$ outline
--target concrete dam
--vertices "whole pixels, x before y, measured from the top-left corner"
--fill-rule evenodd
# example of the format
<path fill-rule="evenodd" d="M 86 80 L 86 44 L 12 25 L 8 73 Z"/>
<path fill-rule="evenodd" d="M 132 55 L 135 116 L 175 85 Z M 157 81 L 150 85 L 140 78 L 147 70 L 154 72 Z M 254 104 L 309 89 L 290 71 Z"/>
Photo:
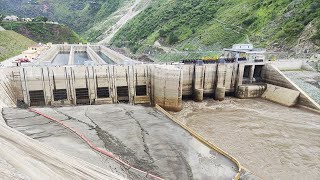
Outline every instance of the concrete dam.
<path fill-rule="evenodd" d="M 185 100 L 191 100 L 197 103 L 209 99 L 222 101 L 229 96 L 241 99 L 262 98 L 289 107 L 303 107 L 309 110 L 320 110 L 320 106 L 302 90 L 292 82 L 279 70 L 279 66 L 270 63 L 249 61 L 240 63 L 184 64 L 145 64 L 136 62 L 103 46 L 87 45 L 54 45 L 29 66 L 1 68 L 0 81 L 0 106 L 4 120 L 7 125 L 32 138 L 36 139 L 73 157 L 79 158 L 107 170 L 125 179 L 261 179 L 243 167 L 238 160 L 218 147 L 178 120 L 167 111 L 176 112 L 183 110 Z M 109 157 L 101 155 L 107 152 L 112 152 Z"/>
<path fill-rule="evenodd" d="M 276 68 L 270 65 L 258 64 L 207 64 L 202 66 L 198 65 L 162 65 L 146 64 L 124 65 L 105 65 L 83 66 L 51 66 L 43 67 L 39 66 L 23 67 L 17 67 L 5 70 L 7 80 L 11 84 L 6 86 L 14 88 L 10 92 L 10 98 L 15 102 L 24 103 L 30 106 L 46 106 L 87 104 L 91 105 L 124 102 L 132 104 L 147 104 L 152 105 L 157 104 L 168 110 L 179 111 L 182 109 L 182 100 L 186 98 L 192 98 L 196 101 L 202 101 L 204 97 L 224 98 L 228 94 L 242 98 L 259 97 L 267 90 L 265 82 L 271 85 L 277 85 L 283 88 L 284 95 L 288 95 L 286 92 L 289 88 L 297 92 L 292 100 L 291 106 L 298 104 L 317 109 L 318 107 L 316 103 L 304 93 L 301 93 L 276 70 Z"/>

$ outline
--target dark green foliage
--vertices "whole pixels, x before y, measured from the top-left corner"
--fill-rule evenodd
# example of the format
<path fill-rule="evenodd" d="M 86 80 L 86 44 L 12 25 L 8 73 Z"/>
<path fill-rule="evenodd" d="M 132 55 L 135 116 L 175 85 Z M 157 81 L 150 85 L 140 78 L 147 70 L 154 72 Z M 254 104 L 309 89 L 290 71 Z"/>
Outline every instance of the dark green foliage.
<path fill-rule="evenodd" d="M 320 46 L 320 21 L 318 21 L 316 26 L 317 30 L 316 34 L 312 36 L 312 40 L 316 45 Z"/>
<path fill-rule="evenodd" d="M 101 21 L 112 13 L 117 10 L 124 1 L 125 0 L 59 0 L 30 0 L 26 1 L 16 0 L 0 0 L 0 12 L 4 14 L 9 15 L 13 14 L 22 17 L 28 17 L 32 18 L 40 16 L 44 16 L 53 21 L 56 21 L 60 23 L 66 24 L 76 31 L 81 33 L 87 30 L 92 27 L 96 23 Z"/>
<path fill-rule="evenodd" d="M 181 40 L 184 40 L 189 38 L 196 33 L 196 28 L 200 26 L 205 24 L 209 21 L 213 19 L 217 9 L 215 5 L 216 1 L 188 0 L 178 0 L 174 1 L 162 2 L 164 1 L 155 2 L 148 8 L 137 16 L 137 18 L 129 23 L 122 29 L 118 35 L 114 40 L 114 44 L 117 45 L 122 44 L 118 41 L 126 41 L 139 42 L 145 39 L 158 29 L 159 29 L 159 37 L 167 37 L 166 43 L 170 44 L 174 44 Z M 142 45 L 134 44 L 135 48 Z M 129 46 L 130 47 L 133 51 L 133 46 Z"/>
<path fill-rule="evenodd" d="M 0 14 L 0 23 L 2 21 L 5 16 L 2 14 Z"/>
<path fill-rule="evenodd" d="M 172 45 L 178 42 L 179 40 L 178 36 L 174 34 L 176 33 L 172 32 L 169 34 L 168 41 L 168 42 L 171 46 Z"/>
<path fill-rule="evenodd" d="M 243 25 L 248 26 L 249 26 L 254 23 L 257 19 L 257 17 L 253 16 L 255 17 L 251 17 L 243 21 Z"/>
<path fill-rule="evenodd" d="M 55 43 L 65 43 L 63 42 L 75 43 L 84 42 L 75 32 L 66 26 L 62 25 L 49 24 L 34 22 L 25 23 L 21 22 L 2 22 L 0 25 L 1 26 L 6 29 L 11 30 L 12 28 L 12 30 L 29 38 L 36 42 L 46 43 L 50 42 Z"/>
<path fill-rule="evenodd" d="M 48 20 L 48 18 L 43 16 L 39 16 L 35 18 L 31 21 L 36 22 L 47 22 Z"/>
<path fill-rule="evenodd" d="M 273 44 L 279 44 L 279 46 L 288 48 L 292 47 L 303 31 L 305 26 L 314 20 L 320 17 L 320 1 L 316 0 L 245 0 L 241 1 L 219 0 L 160 0 L 154 2 L 145 10 L 118 32 L 112 41 L 116 46 L 126 46 L 135 52 L 137 48 L 144 48 L 146 44 L 151 45 L 160 38 L 168 45 L 174 45 L 181 49 L 179 50 L 190 49 L 196 50 L 205 47 L 216 47 L 217 49 L 228 47 L 235 43 L 246 43 L 248 38 L 252 42 L 257 46 L 267 47 Z"/>

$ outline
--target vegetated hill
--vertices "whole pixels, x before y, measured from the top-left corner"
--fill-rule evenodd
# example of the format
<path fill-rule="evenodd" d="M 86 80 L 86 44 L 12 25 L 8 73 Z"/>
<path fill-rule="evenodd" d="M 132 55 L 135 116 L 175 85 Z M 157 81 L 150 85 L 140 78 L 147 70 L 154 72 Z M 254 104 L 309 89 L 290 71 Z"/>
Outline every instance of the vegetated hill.
<path fill-rule="evenodd" d="M 0 0 L 0 13 L 8 15 L 14 14 L 20 17 L 29 17 L 44 16 L 48 18 L 52 21 L 56 21 L 67 25 L 79 33 L 82 33 L 89 29 L 97 23 L 102 21 L 111 14 L 117 10 L 126 3 L 134 1 L 135 0 Z"/>
<path fill-rule="evenodd" d="M 0 62 L 6 59 L 19 54 L 30 46 L 36 44 L 35 42 L 29 39 L 24 36 L 13 31 L 0 31 Z"/>
<path fill-rule="evenodd" d="M 66 42 L 71 43 L 76 43 L 83 42 L 85 41 L 78 36 L 73 30 L 68 27 L 63 25 L 52 24 L 33 22 L 24 23 L 26 22 L 1 22 L 0 25 L 1 26 L 7 30 L 12 30 L 29 38 L 36 42 L 46 43 L 50 42 L 58 44 L 58 43 L 62 43 Z"/>
<path fill-rule="evenodd" d="M 152 2 L 150 6 L 123 27 L 112 40 L 113 44 L 119 47 L 128 47 L 134 52 L 142 52 L 155 43 L 173 47 L 179 50 L 210 50 L 228 47 L 235 43 L 245 43 L 250 42 L 257 46 L 280 50 L 294 50 L 297 52 L 310 52 L 319 51 L 320 41 L 320 0 L 159 0 Z"/>
<path fill-rule="evenodd" d="M 125 3 L 122 3 L 122 6 L 119 6 L 118 10 L 114 12 L 107 17 L 105 18 L 101 21 L 96 23 L 88 30 L 84 33 L 83 34 L 85 38 L 89 41 L 100 41 L 99 43 L 105 44 L 109 44 L 114 35 L 129 21 L 133 18 L 148 6 L 152 0 L 135 0 L 131 1 L 125 1 Z"/>

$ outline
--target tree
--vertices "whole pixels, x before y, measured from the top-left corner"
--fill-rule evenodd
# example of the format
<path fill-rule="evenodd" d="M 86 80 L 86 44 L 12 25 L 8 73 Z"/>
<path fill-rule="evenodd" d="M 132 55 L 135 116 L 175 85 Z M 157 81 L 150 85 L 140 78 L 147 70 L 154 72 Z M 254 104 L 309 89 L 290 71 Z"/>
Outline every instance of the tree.
<path fill-rule="evenodd" d="M 35 18 L 34 17 L 33 22 L 47 22 L 48 20 L 48 18 L 43 16 L 39 16 Z"/>
<path fill-rule="evenodd" d="M 0 14 L 0 23 L 4 18 L 5 16 L 2 14 Z"/>
<path fill-rule="evenodd" d="M 174 44 L 179 41 L 179 39 L 177 35 L 176 36 L 174 32 L 171 32 L 168 39 L 168 43 L 171 45 Z"/>

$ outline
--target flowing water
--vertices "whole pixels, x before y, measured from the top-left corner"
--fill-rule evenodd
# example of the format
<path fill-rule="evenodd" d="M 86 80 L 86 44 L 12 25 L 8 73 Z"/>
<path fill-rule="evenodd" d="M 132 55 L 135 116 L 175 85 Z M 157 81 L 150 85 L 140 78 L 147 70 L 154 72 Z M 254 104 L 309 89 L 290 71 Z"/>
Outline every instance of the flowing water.
<path fill-rule="evenodd" d="M 239 160 L 242 165 L 252 171 L 257 175 L 265 179 L 317 179 L 320 175 L 320 115 L 303 109 L 293 108 L 289 108 L 260 99 L 243 100 L 231 98 L 221 102 L 210 100 L 199 103 L 191 101 L 184 102 L 184 108 L 181 112 L 172 114 L 211 142 L 217 145 L 228 152 Z"/>

